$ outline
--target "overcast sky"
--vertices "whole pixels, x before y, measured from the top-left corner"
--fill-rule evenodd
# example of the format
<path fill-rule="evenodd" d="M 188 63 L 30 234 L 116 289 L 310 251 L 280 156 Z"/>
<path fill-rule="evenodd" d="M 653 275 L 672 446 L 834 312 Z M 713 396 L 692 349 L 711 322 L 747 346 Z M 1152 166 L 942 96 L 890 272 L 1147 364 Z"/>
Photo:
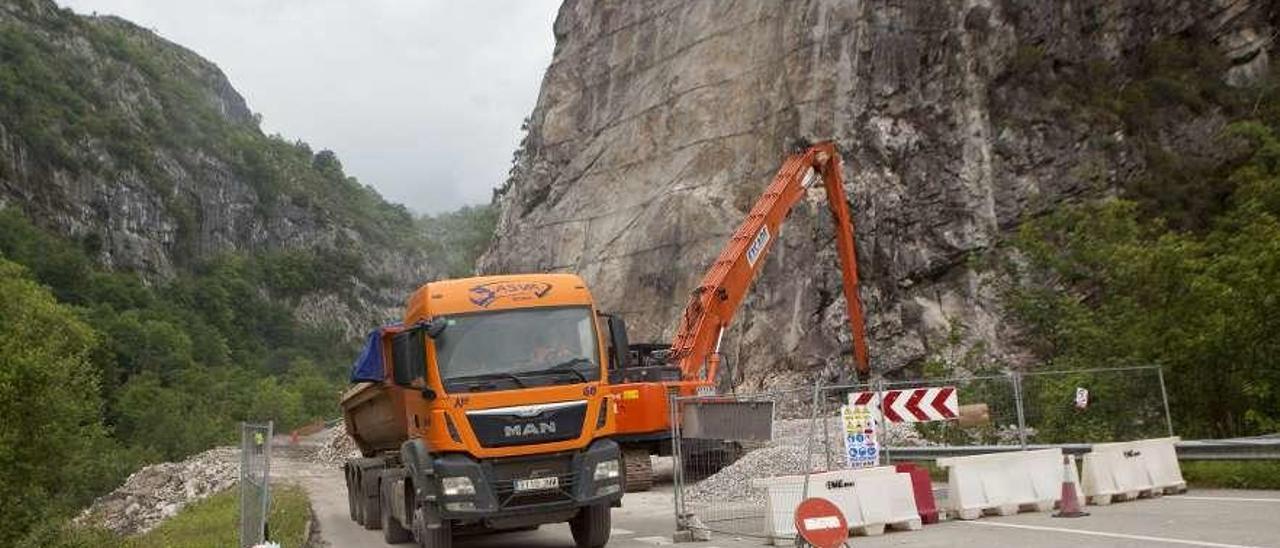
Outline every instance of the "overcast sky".
<path fill-rule="evenodd" d="M 263 115 L 263 130 L 336 151 L 349 174 L 376 188 L 386 197 L 420 212 L 433 213 L 489 201 L 492 189 L 504 180 L 522 120 L 530 113 L 554 45 L 551 26 L 560 0 L 491 0 L 482 2 L 421 0 L 57 0 L 80 13 L 116 14 L 197 52 L 220 66 L 254 111 Z"/>

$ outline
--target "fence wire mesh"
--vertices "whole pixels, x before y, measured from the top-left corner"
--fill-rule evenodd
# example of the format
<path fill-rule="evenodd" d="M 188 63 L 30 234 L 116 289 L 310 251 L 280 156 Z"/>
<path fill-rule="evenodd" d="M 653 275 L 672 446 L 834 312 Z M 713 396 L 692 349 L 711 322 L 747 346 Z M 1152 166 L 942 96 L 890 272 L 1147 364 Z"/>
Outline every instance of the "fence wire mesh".
<path fill-rule="evenodd" d="M 957 378 L 855 384 L 727 396 L 674 397 L 671 408 L 677 528 L 748 537 L 769 538 L 767 520 L 791 520 L 790 516 L 773 516 L 766 497 L 798 501 L 805 496 L 805 474 L 893 463 L 893 447 L 1009 446 L 1011 450 L 1033 444 L 1088 443 L 1132 440 L 1171 435 L 1166 397 L 1159 367 L 1000 374 Z M 873 443 L 854 439 L 862 428 L 846 406 L 861 393 L 874 394 L 880 417 L 885 417 L 885 395 L 891 391 L 954 388 L 959 415 L 951 420 L 920 422 L 876 422 Z M 708 418 L 707 408 L 728 403 L 730 411 Z M 752 402 L 769 406 L 768 414 L 748 408 Z"/>
<path fill-rule="evenodd" d="M 812 388 L 759 394 L 675 398 L 672 408 L 684 421 L 673 421 L 673 457 L 677 511 L 681 527 L 742 536 L 763 537 L 766 512 L 765 487 L 775 479 L 804 473 L 812 433 L 811 408 Z M 726 403 L 737 404 L 731 412 L 691 427 L 689 417 L 696 414 L 704 404 L 721 405 Z M 726 440 L 716 435 L 718 431 L 739 432 L 746 439 Z M 756 436 L 765 431 L 768 436 Z M 801 485 L 796 484 L 797 496 Z"/>
<path fill-rule="evenodd" d="M 239 482 L 240 495 L 239 506 L 239 527 L 240 547 L 245 548 L 266 542 L 267 513 L 269 505 L 270 448 L 273 431 L 273 423 L 269 421 L 265 424 L 241 423 L 241 452 Z"/>

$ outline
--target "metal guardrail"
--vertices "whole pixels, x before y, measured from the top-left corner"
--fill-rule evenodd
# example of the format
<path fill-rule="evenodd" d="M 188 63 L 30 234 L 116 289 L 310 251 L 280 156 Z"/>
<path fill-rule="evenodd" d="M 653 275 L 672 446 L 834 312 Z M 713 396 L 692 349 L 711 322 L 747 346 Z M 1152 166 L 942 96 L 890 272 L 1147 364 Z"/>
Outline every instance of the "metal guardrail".
<path fill-rule="evenodd" d="M 1280 460 L 1280 436 L 1271 436 L 1218 440 L 1196 440 L 1182 441 L 1174 444 L 1179 460 Z M 984 445 L 982 446 L 921 446 L 917 447 L 903 446 L 886 448 L 886 453 L 894 460 L 934 460 L 940 458 L 995 453 L 1021 450 L 1020 446 L 1000 445 Z M 1072 444 L 1038 445 L 1027 445 L 1028 450 L 1059 448 L 1066 454 L 1080 455 L 1092 451 L 1092 444 Z"/>

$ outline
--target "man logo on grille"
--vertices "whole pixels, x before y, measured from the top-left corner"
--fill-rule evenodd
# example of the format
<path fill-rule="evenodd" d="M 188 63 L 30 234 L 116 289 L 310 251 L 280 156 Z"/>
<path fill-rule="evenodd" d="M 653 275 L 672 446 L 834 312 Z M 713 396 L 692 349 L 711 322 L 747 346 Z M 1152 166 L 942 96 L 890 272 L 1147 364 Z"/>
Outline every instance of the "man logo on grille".
<path fill-rule="evenodd" d="M 547 433 L 555 434 L 557 425 L 553 422 L 540 422 L 538 423 L 530 423 L 519 425 L 504 426 L 504 436 L 509 438 L 512 437 L 520 437 L 532 435 L 549 434 Z"/>

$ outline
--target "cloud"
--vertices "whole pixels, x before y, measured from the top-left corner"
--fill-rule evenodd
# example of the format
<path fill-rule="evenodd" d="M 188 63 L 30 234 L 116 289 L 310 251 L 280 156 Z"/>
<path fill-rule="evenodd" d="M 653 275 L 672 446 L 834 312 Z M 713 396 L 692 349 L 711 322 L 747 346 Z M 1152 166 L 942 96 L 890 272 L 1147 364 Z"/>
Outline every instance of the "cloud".
<path fill-rule="evenodd" d="M 219 65 L 263 120 L 264 130 L 309 142 L 314 149 L 333 149 L 350 174 L 377 188 L 384 196 L 421 212 L 438 212 L 490 200 L 491 189 L 501 184 L 521 135 L 520 124 L 533 108 L 542 74 L 551 58 L 556 0 L 517 0 L 478 2 L 375 0 L 57 0 L 79 13 L 115 14 L 124 17 L 198 53 Z"/>

